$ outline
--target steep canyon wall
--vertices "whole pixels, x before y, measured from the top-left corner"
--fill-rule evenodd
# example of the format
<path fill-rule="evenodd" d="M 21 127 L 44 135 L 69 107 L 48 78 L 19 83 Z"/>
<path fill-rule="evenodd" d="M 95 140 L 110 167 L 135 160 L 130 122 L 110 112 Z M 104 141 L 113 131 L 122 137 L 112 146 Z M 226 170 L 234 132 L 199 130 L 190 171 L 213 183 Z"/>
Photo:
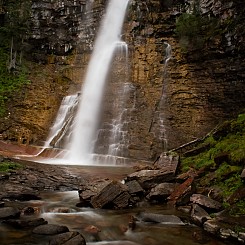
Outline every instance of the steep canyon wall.
<path fill-rule="evenodd" d="M 245 104 L 244 33 L 242 26 L 244 13 L 244 2 L 236 0 L 201 0 L 198 6 L 200 15 L 219 20 L 219 24 L 212 33 L 205 37 L 201 46 L 195 45 L 189 39 L 180 39 L 175 32 L 177 18 L 183 13 L 193 11 L 193 1 L 140 1 L 134 0 L 130 3 L 122 38 L 128 44 L 129 52 L 128 76 L 127 81 L 132 90 L 126 98 L 125 105 L 129 110 L 126 128 L 127 136 L 127 149 L 124 156 L 140 159 L 152 160 L 165 149 L 170 149 L 205 135 L 219 123 L 234 116 L 242 110 Z M 4 139 L 27 143 L 37 144 L 46 137 L 48 129 L 53 121 L 62 97 L 79 90 L 93 46 L 93 41 L 107 1 L 97 0 L 78 1 L 64 0 L 54 1 L 33 1 L 32 12 L 32 30 L 26 57 L 30 62 L 32 70 L 30 76 L 31 84 L 24 88 L 9 106 L 9 115 L 2 122 L 1 130 Z M 108 88 L 105 95 L 104 108 L 102 114 L 101 125 L 105 125 L 113 116 L 112 110 L 113 94 L 117 96 L 118 85 L 115 81 L 119 80 L 121 66 L 117 64 L 116 69 L 108 78 Z M 165 68 L 167 43 L 171 45 L 172 51 L 172 56 Z M 105 153 L 104 141 L 99 139 L 97 153 Z"/>

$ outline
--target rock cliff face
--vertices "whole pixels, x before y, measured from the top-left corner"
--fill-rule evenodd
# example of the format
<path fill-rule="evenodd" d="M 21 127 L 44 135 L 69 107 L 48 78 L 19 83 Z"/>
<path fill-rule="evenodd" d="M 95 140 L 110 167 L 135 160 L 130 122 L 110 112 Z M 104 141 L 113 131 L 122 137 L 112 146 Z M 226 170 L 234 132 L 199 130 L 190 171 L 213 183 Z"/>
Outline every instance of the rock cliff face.
<path fill-rule="evenodd" d="M 129 94 L 125 97 L 124 106 L 128 109 L 124 125 L 124 129 L 127 139 L 124 143 L 124 151 L 119 155 L 140 159 L 153 159 L 164 150 L 173 148 L 204 135 L 219 123 L 238 113 L 245 106 L 244 35 L 243 25 L 244 3 L 239 0 L 200 0 L 198 7 L 199 15 L 209 18 L 213 18 L 219 21 L 214 31 L 206 36 L 202 46 L 197 46 L 185 39 L 180 39 L 175 35 L 176 21 L 183 12 L 192 13 L 195 6 L 196 1 L 138 1 L 134 0 L 130 3 L 122 38 L 128 44 L 129 56 L 127 85 L 131 88 Z M 33 70 L 30 77 L 32 82 L 13 102 L 10 106 L 10 115 L 2 121 L 2 134 L 4 138 L 24 143 L 34 143 L 44 139 L 58 109 L 62 96 L 79 91 L 93 45 L 93 42 L 100 19 L 103 14 L 107 1 L 97 0 L 78 1 L 70 0 L 38 1 L 34 0 L 32 8 L 32 34 L 29 41 L 29 54 L 27 58 L 32 61 Z M 108 88 L 105 95 L 104 106 L 101 122 L 101 130 L 112 120 L 114 110 L 111 106 L 119 88 L 115 81 L 123 80 L 120 62 L 115 65 L 115 70 L 108 79 Z M 104 147 L 103 132 L 98 141 L 97 153 L 106 153 L 108 146 Z M 167 62 L 167 51 L 168 43 L 171 47 L 171 58 Z M 183 41 L 187 48 L 183 52 Z M 34 66 L 33 62 L 40 63 Z"/>

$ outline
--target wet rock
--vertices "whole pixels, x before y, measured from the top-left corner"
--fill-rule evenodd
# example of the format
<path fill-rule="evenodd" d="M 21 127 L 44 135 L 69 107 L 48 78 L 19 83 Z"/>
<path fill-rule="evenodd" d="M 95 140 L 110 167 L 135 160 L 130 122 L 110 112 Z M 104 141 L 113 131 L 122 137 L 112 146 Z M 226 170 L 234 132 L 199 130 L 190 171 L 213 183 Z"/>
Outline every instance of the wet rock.
<path fill-rule="evenodd" d="M 203 225 L 204 230 L 210 233 L 215 235 L 216 234 L 217 234 L 219 230 L 219 226 L 215 220 L 207 220 Z"/>
<path fill-rule="evenodd" d="M 81 234 L 77 232 L 67 232 L 60 234 L 56 235 L 49 241 L 49 245 L 59 245 L 63 244 L 70 245 L 84 245 L 86 244 L 85 240 Z"/>
<path fill-rule="evenodd" d="M 238 234 L 235 233 L 235 232 L 228 228 L 220 228 L 219 232 L 219 236 L 223 239 L 238 238 Z"/>
<path fill-rule="evenodd" d="M 193 194 L 194 190 L 193 185 L 194 177 L 189 177 L 186 181 L 179 185 L 168 198 L 168 203 L 173 205 L 177 204 L 178 205 L 186 205 L 189 201 L 190 196 Z"/>
<path fill-rule="evenodd" d="M 128 188 L 129 193 L 132 195 L 140 195 L 144 193 L 144 190 L 136 180 L 132 180 L 134 181 L 130 181 L 126 183 L 126 184 Z"/>
<path fill-rule="evenodd" d="M 20 215 L 20 210 L 14 207 L 2 207 L 4 208 L 0 208 L 0 219 L 5 219 L 18 218 Z"/>
<path fill-rule="evenodd" d="M 10 193 L 6 195 L 2 198 L 5 199 L 14 201 L 18 200 L 19 201 L 25 201 L 36 200 L 40 200 L 41 198 L 35 194 L 29 193 Z"/>
<path fill-rule="evenodd" d="M 129 194 L 124 194 L 122 193 L 127 192 L 127 186 L 124 185 L 117 181 L 112 181 L 99 192 L 101 193 L 99 193 L 91 199 L 91 203 L 94 208 L 101 208 L 112 207 L 116 205 L 123 206 L 127 203 L 130 196 Z M 115 199 L 115 204 L 114 202 Z"/>
<path fill-rule="evenodd" d="M 5 203 L 4 202 L 0 202 L 0 208 L 4 207 L 5 205 Z"/>
<path fill-rule="evenodd" d="M 112 181 L 109 180 L 101 180 L 97 181 L 91 182 L 85 186 L 84 185 L 82 190 L 81 188 L 79 191 L 79 196 L 81 203 L 86 203 L 90 202 L 91 198 L 96 195 Z"/>
<path fill-rule="evenodd" d="M 244 168 L 241 174 L 241 178 L 245 179 L 245 168 Z"/>
<path fill-rule="evenodd" d="M 62 233 L 69 232 L 69 229 L 65 226 L 56 225 L 52 224 L 44 224 L 46 225 L 41 225 L 36 227 L 36 228 L 33 229 L 33 233 L 43 235 L 53 235 Z"/>
<path fill-rule="evenodd" d="M 194 203 L 198 204 L 206 209 L 212 210 L 216 210 L 217 211 L 221 209 L 222 208 L 222 204 L 206 196 L 199 194 L 194 194 L 190 197 L 190 201 Z"/>
<path fill-rule="evenodd" d="M 245 243 L 245 232 L 239 232 L 238 235 L 238 241 L 244 243 Z"/>
<path fill-rule="evenodd" d="M 168 169 L 168 171 L 172 171 L 174 175 L 175 175 L 179 162 L 179 156 L 167 155 L 166 153 L 162 153 L 158 159 L 154 163 L 154 169 Z"/>
<path fill-rule="evenodd" d="M 180 225 L 184 225 L 180 218 L 174 215 L 167 215 L 152 213 L 141 212 L 140 214 L 136 216 L 137 219 L 144 222 L 160 223 L 165 224 L 171 224 Z"/>
<path fill-rule="evenodd" d="M 93 225 L 90 225 L 83 230 L 91 234 L 96 234 L 102 231 L 97 227 Z"/>
<path fill-rule="evenodd" d="M 35 213 L 35 209 L 32 207 L 26 207 L 20 212 L 24 215 L 33 215 Z"/>
<path fill-rule="evenodd" d="M 205 235 L 203 231 L 196 231 L 194 232 L 193 232 L 192 236 L 194 239 L 194 240 L 200 244 L 205 244 L 209 242 L 210 240 L 210 239 L 207 235 L 206 233 Z"/>
<path fill-rule="evenodd" d="M 182 212 L 188 214 L 190 214 L 192 207 L 190 206 L 179 206 L 177 209 Z"/>
<path fill-rule="evenodd" d="M 211 219 L 211 218 L 207 212 L 197 204 L 193 204 L 192 206 L 191 213 L 191 218 L 193 222 L 199 225 L 201 225 L 208 220 Z"/>
<path fill-rule="evenodd" d="M 16 228 L 20 228 L 35 227 L 42 225 L 47 225 L 45 224 L 49 223 L 42 218 L 36 218 L 38 219 L 24 220 L 17 220 L 13 219 L 7 220 L 3 223 L 5 223 L 12 226 Z"/>
<path fill-rule="evenodd" d="M 142 170 L 128 175 L 126 181 L 130 181 L 135 180 L 145 189 L 149 189 L 153 187 L 158 183 L 169 181 L 173 180 L 175 175 L 175 170 L 174 172 L 173 168 L 163 168 L 160 170 Z"/>
<path fill-rule="evenodd" d="M 173 183 L 162 183 L 151 189 L 150 193 L 147 195 L 147 199 L 151 200 L 149 201 L 155 201 L 153 200 L 160 201 L 165 201 L 168 196 L 173 192 L 178 185 L 179 184 Z"/>
<path fill-rule="evenodd" d="M 113 200 L 114 208 L 117 209 L 127 208 L 129 205 L 129 201 L 131 197 L 131 195 L 127 192 L 125 191 L 123 192 Z"/>

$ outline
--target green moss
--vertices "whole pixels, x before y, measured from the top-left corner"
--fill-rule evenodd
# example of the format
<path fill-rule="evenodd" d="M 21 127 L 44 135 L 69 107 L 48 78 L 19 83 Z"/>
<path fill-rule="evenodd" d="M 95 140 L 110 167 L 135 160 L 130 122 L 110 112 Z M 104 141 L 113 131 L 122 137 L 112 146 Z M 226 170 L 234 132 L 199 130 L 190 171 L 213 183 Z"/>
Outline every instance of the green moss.
<path fill-rule="evenodd" d="M 17 163 L 6 161 L 2 161 L 4 162 L 0 162 L 0 172 L 7 172 L 13 170 L 22 168 L 22 165 L 21 165 Z"/>
<path fill-rule="evenodd" d="M 228 200 L 229 197 L 239 189 L 244 187 L 244 183 L 241 177 L 241 173 L 244 167 L 245 163 L 245 114 L 241 114 L 235 119 L 224 123 L 215 133 L 215 137 L 211 136 L 206 139 L 202 144 L 209 144 L 210 147 L 203 152 L 190 157 L 182 157 L 180 166 L 181 166 L 182 171 L 186 171 L 191 168 L 198 170 L 203 169 L 204 171 L 197 184 L 202 187 L 217 187 L 221 190 L 221 194 L 223 197 L 223 201 Z M 229 209 L 233 215 L 238 214 L 245 214 L 245 200 L 240 200 L 230 207 L 229 203 L 224 202 L 223 206 Z"/>
<path fill-rule="evenodd" d="M 221 179 L 216 180 L 216 185 L 220 187 L 222 190 L 223 197 L 226 198 L 230 196 L 231 195 L 243 185 L 242 178 L 241 180 L 240 174 L 236 173 L 226 179 L 221 178 Z"/>
<path fill-rule="evenodd" d="M 230 208 L 230 212 L 228 212 L 232 215 L 245 215 L 245 200 L 241 200 L 237 202 L 234 206 Z M 244 227 L 242 231 L 243 231 L 244 233 L 245 229 Z"/>
<path fill-rule="evenodd" d="M 221 181 L 228 176 L 234 173 L 237 173 L 241 171 L 243 169 L 239 166 L 232 166 L 228 164 L 225 161 L 224 164 L 223 162 L 215 172 L 215 177 L 216 175 L 217 180 Z"/>

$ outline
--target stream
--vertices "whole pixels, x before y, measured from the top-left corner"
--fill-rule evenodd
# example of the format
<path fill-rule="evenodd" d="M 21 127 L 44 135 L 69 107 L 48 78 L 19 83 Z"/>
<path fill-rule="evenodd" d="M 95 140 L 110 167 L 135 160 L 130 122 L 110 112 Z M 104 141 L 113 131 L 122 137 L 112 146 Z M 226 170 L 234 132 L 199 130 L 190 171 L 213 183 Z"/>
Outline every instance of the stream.
<path fill-rule="evenodd" d="M 204 233 L 198 226 L 188 223 L 188 216 L 172 207 L 165 205 L 151 205 L 143 203 L 139 207 L 125 210 L 112 210 L 85 208 L 75 206 L 79 201 L 78 191 L 68 191 L 64 192 L 44 192 L 40 193 L 41 200 L 30 201 L 26 202 L 15 202 L 10 204 L 20 207 L 33 207 L 36 211 L 35 218 L 43 217 L 50 224 L 66 225 L 70 231 L 78 231 L 83 235 L 88 245 L 154 245 L 178 245 L 176 244 L 187 245 L 203 244 L 212 245 L 219 245 L 226 244 Z M 1 222 L 0 227 L 0 244 L 44 244 L 48 244 L 50 237 L 33 234 L 31 229 L 16 229 Z M 76 176 L 83 174 L 82 176 L 98 178 L 109 176 L 110 178 L 119 179 L 127 173 L 132 171 L 132 169 L 121 167 L 70 167 L 65 167 L 70 173 Z M 181 218 L 184 223 L 153 223 L 136 221 L 135 229 L 131 230 L 129 227 L 130 220 L 140 212 L 154 213 L 168 215 L 175 215 Z M 30 217 L 22 215 L 20 219 L 27 219 Z"/>

